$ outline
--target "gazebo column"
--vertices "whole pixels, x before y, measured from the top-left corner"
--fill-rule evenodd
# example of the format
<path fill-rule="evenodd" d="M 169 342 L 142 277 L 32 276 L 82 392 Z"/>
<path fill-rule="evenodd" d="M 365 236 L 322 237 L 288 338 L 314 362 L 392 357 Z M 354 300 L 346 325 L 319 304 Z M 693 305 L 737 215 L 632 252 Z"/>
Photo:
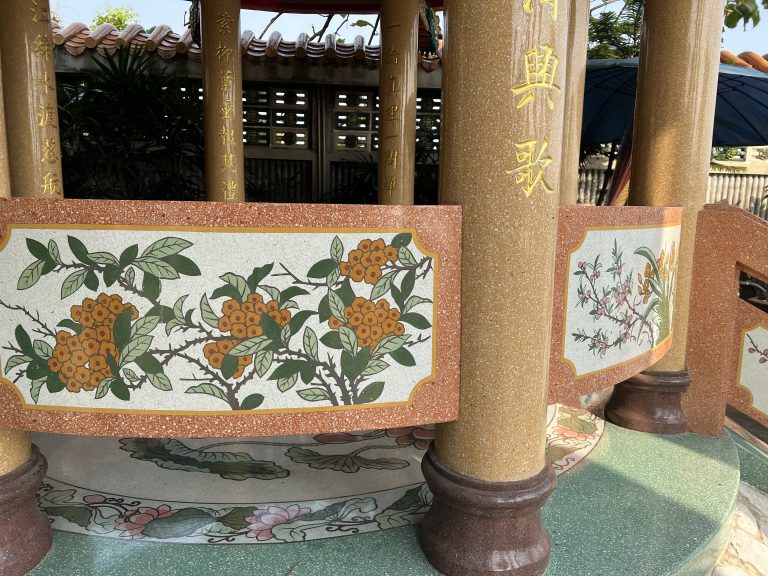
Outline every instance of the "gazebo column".
<path fill-rule="evenodd" d="M 243 119 L 242 96 L 242 62 L 240 48 L 240 0 L 202 0 L 201 6 L 203 73 L 205 165 L 205 186 L 207 200 L 241 202 L 245 200 L 244 185 Z"/>
<path fill-rule="evenodd" d="M 564 122 L 563 155 L 560 188 L 560 204 L 565 205 L 576 205 L 578 200 L 579 166 L 585 81 L 586 77 L 587 47 L 589 19 L 590 18 L 589 3 L 583 0 L 570 0 L 566 81 L 564 89 Z"/>
<path fill-rule="evenodd" d="M 568 29 L 567 4 L 556 0 L 489 0 L 481 3 L 447 0 L 443 82 L 443 115 L 440 202 L 463 205 L 461 395 L 458 421 L 438 426 L 436 440 L 421 464 L 435 501 L 422 526 L 422 546 L 429 561 L 444 574 L 540 574 L 547 568 L 551 541 L 541 521 L 540 510 L 555 485 L 555 475 L 545 457 L 547 397 L 552 299 L 563 124 L 564 67 L 557 64 L 565 57 Z"/>
<path fill-rule="evenodd" d="M 681 407 L 681 397 L 690 383 L 686 354 L 690 299 L 696 297 L 692 292 L 692 264 L 697 214 L 706 201 L 719 65 L 719 54 L 722 23 L 718 15 L 722 13 L 722 0 L 682 0 L 674 4 L 674 10 L 665 0 L 645 0 L 635 115 L 632 180 L 629 203 L 635 205 L 685 207 L 680 241 L 671 348 L 662 360 L 641 375 L 617 386 L 606 410 L 607 420 L 629 428 L 649 432 L 674 434 L 688 430 L 687 419 Z"/>
<path fill-rule="evenodd" d="M 381 39 L 381 62 L 379 74 L 379 143 L 378 176 L 378 203 L 392 205 L 412 205 L 414 201 L 414 179 L 417 99 L 417 79 L 419 0 L 382 0 L 380 17 Z"/>
<path fill-rule="evenodd" d="M 3 16 L 0 20 L 0 173 L 0 197 L 16 196 L 54 198 L 63 196 L 53 48 L 51 37 L 48 0 L 3 0 Z M 36 495 L 46 470 L 46 462 L 36 447 L 32 447 L 29 432 L 0 429 L 0 575 L 15 576 L 25 574 L 39 562 L 51 547 L 51 529 L 47 517 L 38 509 Z"/>

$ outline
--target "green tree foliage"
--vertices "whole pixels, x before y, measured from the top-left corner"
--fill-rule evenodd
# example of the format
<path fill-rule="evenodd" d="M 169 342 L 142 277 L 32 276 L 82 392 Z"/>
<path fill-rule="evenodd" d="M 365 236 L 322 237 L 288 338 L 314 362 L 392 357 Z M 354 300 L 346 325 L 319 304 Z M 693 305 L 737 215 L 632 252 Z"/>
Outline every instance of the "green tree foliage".
<path fill-rule="evenodd" d="M 729 28 L 734 28 L 743 22 L 744 30 L 751 21 L 754 28 L 760 20 L 760 13 L 758 0 L 728 0 L 725 4 L 725 11 L 724 24 Z M 768 0 L 761 0 L 762 8 L 768 9 Z"/>
<path fill-rule="evenodd" d="M 627 0 L 618 11 L 605 10 L 594 15 L 590 18 L 588 53 L 588 58 L 602 58 L 621 59 L 635 57 L 639 54 L 643 9 L 642 0 Z"/>
<path fill-rule="evenodd" d="M 130 24 L 138 21 L 138 13 L 134 10 L 125 6 L 107 6 L 104 10 L 96 14 L 92 23 L 92 27 L 94 28 L 103 23 L 107 22 L 113 24 L 119 30 L 123 30 Z"/>

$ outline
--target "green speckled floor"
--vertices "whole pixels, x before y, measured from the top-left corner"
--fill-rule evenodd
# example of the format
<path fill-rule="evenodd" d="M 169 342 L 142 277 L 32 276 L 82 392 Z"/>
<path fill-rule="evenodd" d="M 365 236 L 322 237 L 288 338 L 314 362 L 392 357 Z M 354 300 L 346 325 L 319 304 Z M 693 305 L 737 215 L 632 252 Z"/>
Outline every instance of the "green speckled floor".
<path fill-rule="evenodd" d="M 686 565 L 685 574 L 702 574 L 702 566 L 711 566 L 725 543 L 721 528 L 727 525 L 736 500 L 739 483 L 739 461 L 733 440 L 727 435 L 720 439 L 689 435 L 662 437 L 632 432 L 608 425 L 601 444 L 578 468 L 560 477 L 557 489 L 544 508 L 544 518 L 553 540 L 553 553 L 548 575 L 662 576 Z M 129 575 L 196 575 L 263 574 L 293 576 L 418 576 L 435 574 L 419 551 L 416 528 L 401 528 L 373 534 L 306 543 L 247 546 L 181 545 L 132 542 L 55 532 L 54 548 L 32 576 Z"/>

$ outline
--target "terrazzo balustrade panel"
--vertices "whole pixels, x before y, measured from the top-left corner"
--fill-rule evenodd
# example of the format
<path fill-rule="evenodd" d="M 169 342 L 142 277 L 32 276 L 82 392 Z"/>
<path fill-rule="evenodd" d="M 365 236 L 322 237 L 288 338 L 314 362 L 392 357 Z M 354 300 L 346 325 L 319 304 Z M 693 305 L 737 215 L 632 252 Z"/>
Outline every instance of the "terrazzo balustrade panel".
<path fill-rule="evenodd" d="M 576 574 L 619 574 L 623 576 L 656 576 L 675 573 L 706 550 L 722 525 L 730 520 L 739 486 L 738 458 L 730 437 L 716 438 L 687 434 L 668 438 L 630 431 L 606 424 L 603 441 L 579 467 L 558 478 L 558 488 L 544 506 L 543 515 L 554 544 L 547 576 L 572 576 Z M 430 576 L 438 573 L 431 568 L 418 547 L 418 529 L 412 526 L 350 537 L 274 546 L 187 546 L 91 537 L 54 531 L 54 549 L 30 576 L 118 576 L 126 573 L 193 574 L 251 573 L 256 565 L 262 573 L 313 576 L 320 574 L 346 574 L 350 576 Z"/>
<path fill-rule="evenodd" d="M 460 209 L 456 207 L 415 207 L 137 202 L 0 199 L 0 218 L 4 233 L 0 259 L 6 272 L 0 280 L 3 338 L 15 352 L 2 354 L 5 379 L 0 387 L 0 421 L 7 427 L 74 434 L 173 437 L 295 434 L 402 426 L 455 419 L 458 406 Z"/>
<path fill-rule="evenodd" d="M 678 208 L 648 207 L 604 207 L 571 206 L 559 208 L 558 236 L 550 361 L 550 402 L 571 401 L 585 394 L 610 386 L 634 375 L 658 361 L 670 347 L 673 336 L 670 328 L 673 315 L 673 303 L 682 210 Z"/>
<path fill-rule="evenodd" d="M 735 344 L 738 363 L 735 378 L 735 384 L 732 388 L 728 400 L 730 404 L 762 424 L 768 427 L 768 314 L 740 299 L 737 304 L 738 316 L 736 324 L 737 340 Z"/>
<path fill-rule="evenodd" d="M 752 309 L 756 315 L 759 310 L 739 300 L 737 290 L 740 271 L 747 268 L 750 274 L 764 280 L 768 279 L 768 254 L 764 248 L 768 243 L 768 223 L 761 219 L 739 208 L 719 205 L 707 205 L 698 215 L 693 275 L 696 280 L 696 288 L 692 293 L 693 305 L 690 309 L 686 360 L 691 371 L 691 385 L 683 398 L 683 407 L 687 415 L 691 432 L 718 435 L 723 434 L 726 402 L 736 391 L 740 351 L 743 340 L 741 329 L 748 327 L 738 325 L 740 310 Z"/>

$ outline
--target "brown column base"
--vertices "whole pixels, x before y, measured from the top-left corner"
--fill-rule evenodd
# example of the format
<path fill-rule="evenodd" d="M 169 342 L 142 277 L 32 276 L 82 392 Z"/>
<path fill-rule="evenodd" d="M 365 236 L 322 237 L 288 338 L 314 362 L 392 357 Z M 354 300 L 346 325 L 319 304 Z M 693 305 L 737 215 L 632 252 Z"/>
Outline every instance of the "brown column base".
<path fill-rule="evenodd" d="M 688 428 L 688 421 L 681 404 L 683 394 L 689 386 L 691 381 L 690 372 L 686 371 L 645 371 L 617 385 L 605 409 L 605 416 L 607 421 L 622 427 L 638 431 L 667 435 L 685 433 Z"/>
<path fill-rule="evenodd" d="M 551 542 L 541 519 L 541 508 L 556 486 L 556 475 L 549 464 L 536 476 L 517 482 L 487 482 L 462 475 L 447 468 L 439 461 L 432 446 L 422 461 L 422 470 L 434 497 L 433 503 L 421 526 L 421 546 L 427 558 L 436 569 L 446 576 L 497 575 L 533 576 L 543 574 L 549 562 Z"/>
<path fill-rule="evenodd" d="M 20 576 L 27 573 L 38 564 L 50 549 L 52 542 L 51 528 L 48 518 L 38 507 L 36 495 L 47 469 L 47 464 L 37 447 L 33 446 L 32 456 L 25 464 L 12 472 L 0 477 L 0 573 L 4 576 Z"/>

